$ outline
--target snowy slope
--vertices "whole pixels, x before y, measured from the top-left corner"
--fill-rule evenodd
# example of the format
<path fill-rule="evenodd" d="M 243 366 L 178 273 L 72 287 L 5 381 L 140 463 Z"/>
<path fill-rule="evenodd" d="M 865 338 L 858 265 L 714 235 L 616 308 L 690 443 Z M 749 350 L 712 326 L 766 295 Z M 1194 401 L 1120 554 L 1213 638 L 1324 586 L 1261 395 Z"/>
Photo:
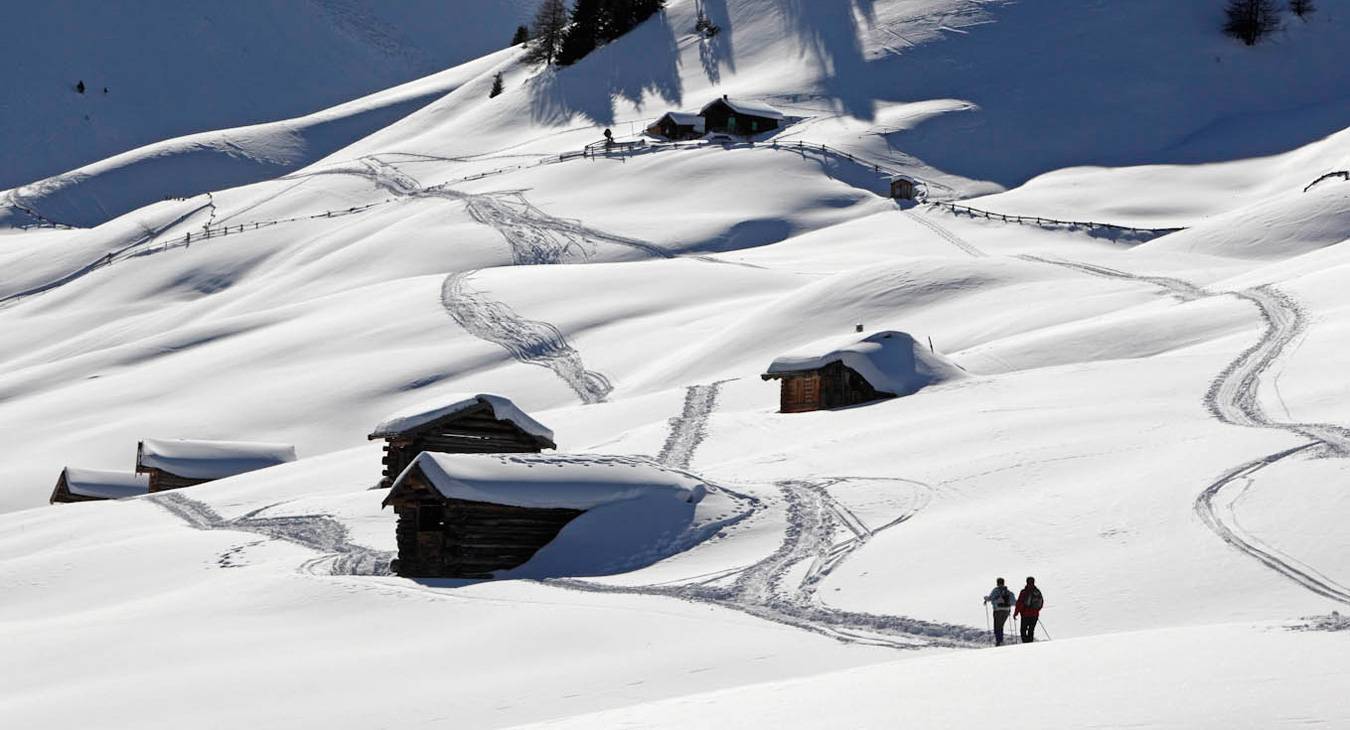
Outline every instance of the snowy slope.
<path fill-rule="evenodd" d="M 1304 618 L 1350 607 L 1349 387 L 1350 180 L 1310 181 L 1347 164 L 1346 67 L 1331 60 L 1349 32 L 1337 4 L 1250 50 L 1217 34 L 1217 3 L 705 0 L 722 33 L 710 41 L 692 35 L 695 2 L 673 0 L 665 13 L 570 69 L 541 72 L 500 51 L 418 83 L 445 94 L 349 145 L 271 179 L 138 207 L 89 229 L 0 232 L 0 634 L 13 661 L 0 665 L 0 707 L 22 727 L 179 727 L 206 712 L 222 726 L 293 727 L 296 715 L 333 729 L 412 725 L 612 727 L 963 727 L 1037 704 L 1036 727 L 1344 726 L 1345 631 L 1290 631 Z M 380 508 L 380 450 L 365 437 L 390 412 L 472 392 L 502 393 L 552 431 L 561 451 L 644 456 L 710 486 L 699 517 L 719 526 L 634 571 L 572 579 L 566 555 L 528 581 L 410 581 L 389 576 L 394 515 Z M 777 384 L 759 379 L 777 356 L 849 334 L 857 324 L 910 333 L 966 372 L 903 398 L 835 411 L 780 415 Z M 112 503 L 40 506 L 63 466 L 129 470 L 137 440 L 150 436 L 294 443 L 301 460 L 182 491 Z M 668 108 L 694 108 L 721 93 L 776 105 L 794 120 L 772 139 L 586 157 L 574 154 L 609 127 L 622 139 Z M 981 598 L 996 577 L 1037 576 L 1052 642 L 990 651 Z M 933 197 L 1003 214 L 1187 230 L 1156 238 L 1102 226 L 1012 221 L 879 197 L 889 172 L 919 176 Z M 508 90 L 489 100 L 480 86 L 499 69 Z"/>
<path fill-rule="evenodd" d="M 345 0 L 235 3 L 215 1 L 186 4 L 163 0 L 149 0 L 132 7 L 62 0 L 52 2 L 10 3 L 5 7 L 6 41 L 0 49 L 0 63 L 10 72 L 0 111 L 0 190 L 30 183 L 140 146 L 187 134 L 298 117 L 456 65 L 507 45 L 515 26 L 530 16 L 534 3 L 521 0 L 450 3 L 422 0 L 393 3 L 368 3 Z M 74 88 L 82 79 L 88 89 L 82 96 Z"/>

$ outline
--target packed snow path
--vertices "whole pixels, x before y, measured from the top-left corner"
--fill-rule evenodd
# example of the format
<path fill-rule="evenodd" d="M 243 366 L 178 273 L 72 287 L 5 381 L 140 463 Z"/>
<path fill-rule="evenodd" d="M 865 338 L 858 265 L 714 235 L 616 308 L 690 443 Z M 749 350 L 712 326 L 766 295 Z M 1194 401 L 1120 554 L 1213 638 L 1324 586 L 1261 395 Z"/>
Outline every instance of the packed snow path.
<path fill-rule="evenodd" d="M 392 554 L 351 543 L 346 526 L 328 515 L 301 515 L 277 517 L 257 517 L 260 513 L 278 505 L 270 505 L 229 520 L 224 519 L 209 506 L 176 492 L 168 492 L 147 497 L 149 501 L 182 519 L 191 527 L 201 530 L 226 530 L 253 533 L 272 539 L 287 541 L 323 553 L 321 557 L 306 562 L 302 568 L 308 572 L 329 575 L 388 575 Z M 234 548 L 221 557 L 220 564 L 224 567 L 238 550 Z"/>
<path fill-rule="evenodd" d="M 903 213 L 914 221 L 925 227 L 944 240 L 971 256 L 976 258 L 987 257 L 986 253 L 925 216 L 915 211 L 908 210 Z"/>
<path fill-rule="evenodd" d="M 707 420 L 716 406 L 717 397 L 722 384 L 729 381 L 719 381 L 711 384 L 691 386 L 687 389 L 681 414 L 669 419 L 670 431 L 656 459 L 659 463 L 679 469 L 686 469 L 690 466 L 695 452 L 706 436 Z"/>
<path fill-rule="evenodd" d="M 658 596 L 718 606 L 851 643 L 905 649 L 939 646 L 971 648 L 989 643 L 986 632 L 978 628 L 891 615 L 839 610 L 824 606 L 815 595 L 823 579 L 878 532 L 906 521 L 922 504 L 918 504 L 880 528 L 871 529 L 828 494 L 830 486 L 852 480 L 842 477 L 809 481 L 792 480 L 779 483 L 785 522 L 784 540 L 773 553 L 750 565 L 692 582 L 671 585 L 621 586 L 569 579 L 546 581 L 551 585 L 589 592 Z M 835 541 L 840 529 L 849 534 L 843 541 Z M 804 567 L 800 578 L 791 577 Z"/>
<path fill-rule="evenodd" d="M 1105 278 L 1128 280 L 1154 285 L 1183 301 L 1192 301 L 1214 295 L 1204 289 L 1184 280 L 1169 277 L 1138 275 L 1103 266 L 1065 260 L 1028 255 L 1021 255 L 1017 258 L 1032 262 L 1058 266 Z"/>
<path fill-rule="evenodd" d="M 525 319 L 504 303 L 493 300 L 469 287 L 466 282 L 476 271 L 452 273 L 443 281 L 441 296 L 443 307 L 452 318 L 471 335 L 500 346 L 522 363 L 544 367 L 554 371 L 586 403 L 602 402 L 614 388 L 603 374 L 585 368 L 579 353 L 572 347 L 558 328 L 549 323 Z"/>

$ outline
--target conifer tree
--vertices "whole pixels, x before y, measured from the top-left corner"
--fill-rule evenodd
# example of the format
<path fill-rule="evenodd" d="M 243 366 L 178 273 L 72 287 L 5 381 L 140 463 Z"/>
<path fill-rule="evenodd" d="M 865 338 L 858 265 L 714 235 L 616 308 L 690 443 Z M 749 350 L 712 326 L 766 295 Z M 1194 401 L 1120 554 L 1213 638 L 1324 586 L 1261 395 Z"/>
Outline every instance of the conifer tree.
<path fill-rule="evenodd" d="M 1313 0 L 1290 0 L 1289 5 L 1289 10 L 1299 17 L 1306 20 L 1306 17 L 1316 11 L 1316 8 Z"/>
<path fill-rule="evenodd" d="M 530 38 L 529 29 L 524 25 L 519 25 L 515 31 L 511 41 L 510 45 L 515 46 L 527 42 Z"/>
<path fill-rule="evenodd" d="M 1225 12 L 1227 19 L 1224 29 L 1225 33 L 1242 41 L 1247 45 L 1253 45 L 1264 36 L 1279 27 L 1279 15 L 1274 0 L 1230 0 Z"/>
<path fill-rule="evenodd" d="M 558 57 L 567 33 L 568 14 L 564 0 L 543 0 L 536 13 L 532 31 L 532 39 L 527 46 L 526 60 L 530 62 L 539 62 L 550 64 L 558 61 Z"/>
<path fill-rule="evenodd" d="M 500 72 L 495 75 L 492 87 L 489 94 L 489 98 L 495 97 L 501 94 L 504 89 L 502 76 Z"/>

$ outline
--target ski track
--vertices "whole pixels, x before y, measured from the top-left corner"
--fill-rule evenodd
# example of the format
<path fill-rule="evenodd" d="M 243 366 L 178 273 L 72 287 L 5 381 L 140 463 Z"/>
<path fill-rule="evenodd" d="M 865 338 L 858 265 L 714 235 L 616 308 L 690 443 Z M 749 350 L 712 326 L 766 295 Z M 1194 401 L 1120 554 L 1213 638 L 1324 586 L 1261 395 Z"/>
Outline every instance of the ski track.
<path fill-rule="evenodd" d="M 257 517 L 259 513 L 275 504 L 227 521 L 208 505 L 175 492 L 168 492 L 148 497 L 149 501 L 183 520 L 191 527 L 201 530 L 227 530 L 257 534 L 272 539 L 290 542 L 324 554 L 303 564 L 302 570 L 319 575 L 390 575 L 389 564 L 394 555 L 355 544 L 350 541 L 347 529 L 341 522 L 331 516 L 318 514 L 277 517 Z M 217 561 L 224 567 L 237 549 L 231 549 Z"/>
<path fill-rule="evenodd" d="M 910 219 L 925 227 L 944 240 L 971 256 L 978 258 L 987 257 L 987 253 L 951 232 L 944 227 L 922 215 L 911 210 L 907 210 L 903 213 Z"/>
<path fill-rule="evenodd" d="M 1256 473 L 1290 457 L 1307 456 L 1342 458 L 1350 457 L 1350 429 L 1335 424 L 1277 421 L 1268 416 L 1260 401 L 1260 381 L 1307 329 L 1307 315 L 1294 299 L 1270 285 L 1217 294 L 1183 280 L 1169 277 L 1136 275 L 1107 267 L 1022 254 L 1021 259 L 1069 268 L 1096 276 L 1153 284 L 1184 302 L 1213 296 L 1232 295 L 1255 306 L 1265 326 L 1258 340 L 1232 360 L 1211 383 L 1202 402 L 1214 418 L 1228 425 L 1285 431 L 1308 440 L 1304 444 L 1250 461 L 1227 471 L 1203 490 L 1192 506 L 1200 520 L 1225 543 L 1318 595 L 1350 605 L 1350 589 L 1297 559 L 1270 546 L 1242 528 L 1235 512 L 1238 499 L 1253 487 Z"/>
<path fill-rule="evenodd" d="M 522 363 L 544 367 L 554 371 L 586 404 L 602 402 L 614 388 L 602 373 L 586 369 L 579 354 L 568 342 L 560 330 L 549 323 L 525 319 L 504 303 L 492 300 L 467 286 L 467 281 L 476 271 L 452 273 L 443 281 L 441 297 L 446 312 L 469 334 L 502 347 L 514 358 Z"/>

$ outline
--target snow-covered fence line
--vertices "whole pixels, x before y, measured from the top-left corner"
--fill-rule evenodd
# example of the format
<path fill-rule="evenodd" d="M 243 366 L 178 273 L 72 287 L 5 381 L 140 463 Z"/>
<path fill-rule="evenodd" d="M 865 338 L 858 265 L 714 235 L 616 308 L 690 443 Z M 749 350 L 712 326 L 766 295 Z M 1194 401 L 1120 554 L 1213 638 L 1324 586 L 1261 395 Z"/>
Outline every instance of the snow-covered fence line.
<path fill-rule="evenodd" d="M 1350 181 L 1350 171 L 1334 171 L 1323 174 L 1304 188 L 1302 192 L 1306 193 L 1313 187 L 1325 180 L 1335 177 L 1339 177 L 1348 181 Z"/>
<path fill-rule="evenodd" d="M 19 203 L 12 198 L 7 203 L 13 208 L 35 219 L 37 223 L 23 224 L 15 226 L 22 230 L 26 230 L 34 228 L 46 228 L 72 230 L 77 227 L 48 218 L 35 210 Z"/>
<path fill-rule="evenodd" d="M 983 217 L 987 219 L 1026 225 L 1079 228 L 1103 229 L 1154 238 L 1184 230 L 1184 228 L 1142 228 L 1092 221 L 1070 221 L 1037 216 L 1009 215 L 988 211 L 954 203 L 936 201 L 927 203 L 929 206 L 948 209 L 956 214 L 964 213 L 974 217 Z"/>

